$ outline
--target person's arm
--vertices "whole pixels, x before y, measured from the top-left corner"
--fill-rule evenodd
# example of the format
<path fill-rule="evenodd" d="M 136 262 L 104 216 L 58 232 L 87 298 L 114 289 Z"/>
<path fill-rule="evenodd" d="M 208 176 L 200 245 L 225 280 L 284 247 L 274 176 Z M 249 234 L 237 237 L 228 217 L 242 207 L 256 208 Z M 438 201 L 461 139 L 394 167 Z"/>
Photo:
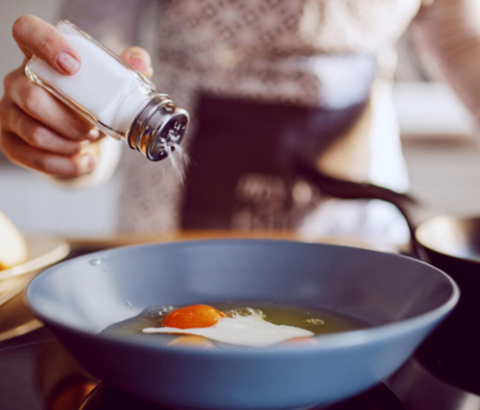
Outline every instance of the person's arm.
<path fill-rule="evenodd" d="M 426 63 L 426 68 L 431 70 L 434 74 L 439 72 L 449 83 L 463 101 L 480 124 L 480 2 L 476 0 L 435 0 L 432 5 L 421 10 L 416 21 L 416 36 L 419 47 L 428 57 Z"/>

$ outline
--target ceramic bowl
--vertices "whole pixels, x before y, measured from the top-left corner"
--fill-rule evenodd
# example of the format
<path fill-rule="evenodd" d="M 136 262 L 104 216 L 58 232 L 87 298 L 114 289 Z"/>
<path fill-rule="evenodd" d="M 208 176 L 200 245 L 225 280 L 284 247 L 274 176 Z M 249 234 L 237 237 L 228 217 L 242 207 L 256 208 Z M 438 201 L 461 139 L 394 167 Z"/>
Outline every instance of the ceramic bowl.
<path fill-rule="evenodd" d="M 369 388 L 386 378 L 398 369 L 440 321 L 453 309 L 459 298 L 459 288 L 445 273 L 429 265 L 403 256 L 341 246 L 265 240 L 215 240 L 136 246 L 109 250 L 73 259 L 48 269 L 33 280 L 26 292 L 27 301 L 37 317 L 44 321 L 64 345 L 90 373 L 112 387 L 144 400 L 180 409 L 287 409 L 304 408 L 345 399 Z M 313 345 L 273 346 L 265 348 L 233 347 L 225 349 L 207 349 L 166 346 L 153 339 L 118 336 L 102 333 L 107 326 L 130 318 L 155 305 L 184 305 L 225 301 L 262 301 L 327 309 L 363 320 L 374 326 L 369 328 L 316 337 L 319 342 Z"/>

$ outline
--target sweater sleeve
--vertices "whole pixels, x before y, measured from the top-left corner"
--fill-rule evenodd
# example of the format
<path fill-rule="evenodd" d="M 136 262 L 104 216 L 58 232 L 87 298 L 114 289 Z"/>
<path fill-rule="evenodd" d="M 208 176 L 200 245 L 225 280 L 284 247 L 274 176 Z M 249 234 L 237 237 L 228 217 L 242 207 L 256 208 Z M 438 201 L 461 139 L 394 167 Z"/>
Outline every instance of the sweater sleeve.
<path fill-rule="evenodd" d="M 423 9 L 416 20 L 416 37 L 419 47 L 425 56 L 426 68 L 433 74 L 439 75 L 449 82 L 452 87 L 469 109 L 480 125 L 480 2 L 476 0 L 435 0 L 432 5 Z"/>

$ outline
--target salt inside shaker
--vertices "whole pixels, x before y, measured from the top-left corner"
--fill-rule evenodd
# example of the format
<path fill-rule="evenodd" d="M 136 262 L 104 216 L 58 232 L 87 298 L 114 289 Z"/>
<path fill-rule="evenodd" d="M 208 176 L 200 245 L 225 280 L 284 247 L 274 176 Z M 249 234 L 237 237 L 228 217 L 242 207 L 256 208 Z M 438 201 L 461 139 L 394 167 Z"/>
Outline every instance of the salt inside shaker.
<path fill-rule="evenodd" d="M 46 89 L 103 132 L 115 138 L 126 140 L 130 148 L 138 150 L 150 160 L 157 161 L 167 157 L 183 138 L 189 119 L 188 113 L 183 109 L 176 107 L 168 95 L 157 93 L 154 85 L 140 73 L 123 61 L 119 57 L 68 21 L 62 19 L 57 26 L 58 31 L 70 42 L 80 55 L 81 65 L 78 72 L 68 77 L 57 72 L 46 63 L 34 56 L 28 62 L 25 69 L 26 75 L 32 80 Z"/>

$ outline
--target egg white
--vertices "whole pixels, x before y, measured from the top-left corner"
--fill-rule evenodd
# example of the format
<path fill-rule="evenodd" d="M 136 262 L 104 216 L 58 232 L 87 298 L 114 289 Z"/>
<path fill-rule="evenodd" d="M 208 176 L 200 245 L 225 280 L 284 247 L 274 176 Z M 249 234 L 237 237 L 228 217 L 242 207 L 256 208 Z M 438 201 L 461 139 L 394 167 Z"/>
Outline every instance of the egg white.
<path fill-rule="evenodd" d="M 142 333 L 166 333 L 196 335 L 205 337 L 209 339 L 225 343 L 245 346 L 262 347 L 274 345 L 293 338 L 314 336 L 313 332 L 298 327 L 283 325 L 278 325 L 265 321 L 260 315 L 254 314 L 247 316 L 243 316 L 235 313 L 233 316 L 219 319 L 217 323 L 211 327 L 182 329 L 170 327 L 150 328 L 143 328 Z"/>

